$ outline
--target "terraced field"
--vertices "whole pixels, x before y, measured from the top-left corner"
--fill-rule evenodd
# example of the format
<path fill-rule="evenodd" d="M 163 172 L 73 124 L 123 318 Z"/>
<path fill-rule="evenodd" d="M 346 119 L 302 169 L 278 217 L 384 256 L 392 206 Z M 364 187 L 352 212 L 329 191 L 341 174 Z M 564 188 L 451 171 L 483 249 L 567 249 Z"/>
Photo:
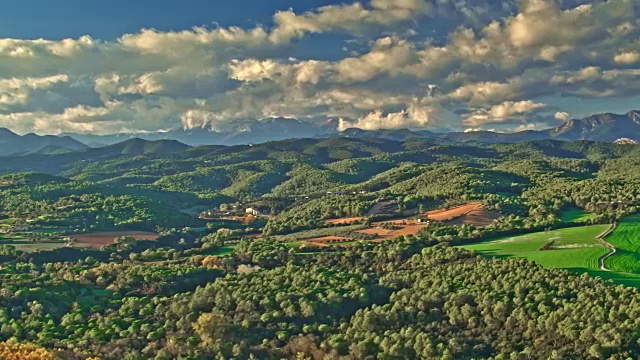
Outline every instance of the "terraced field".
<path fill-rule="evenodd" d="M 616 271 L 640 274 L 640 215 L 634 215 L 620 222 L 615 229 L 605 240 L 611 244 L 616 248 L 616 253 L 612 256 L 605 260 L 605 266 L 611 270 Z"/>
<path fill-rule="evenodd" d="M 628 274 L 622 271 L 618 272 L 614 271 L 608 272 L 599 269 L 599 259 L 608 253 L 608 249 L 598 241 L 597 237 L 608 229 L 608 225 L 596 225 L 563 229 L 547 232 L 542 232 L 512 237 L 500 238 L 480 243 L 462 246 L 463 248 L 476 251 L 482 255 L 503 258 L 525 258 L 535 262 L 545 267 L 566 269 L 580 273 L 587 273 L 617 282 L 633 286 L 640 287 L 640 274 Z M 608 260 L 607 267 L 611 267 Z"/>

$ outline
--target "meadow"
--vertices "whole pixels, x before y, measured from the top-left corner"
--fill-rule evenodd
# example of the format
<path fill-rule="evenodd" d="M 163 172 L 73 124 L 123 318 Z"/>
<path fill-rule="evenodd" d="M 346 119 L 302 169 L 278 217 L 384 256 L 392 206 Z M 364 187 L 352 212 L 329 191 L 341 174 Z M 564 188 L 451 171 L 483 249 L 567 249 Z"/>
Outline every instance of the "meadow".
<path fill-rule="evenodd" d="M 599 269 L 599 258 L 607 254 L 609 250 L 598 241 L 597 237 L 608 229 L 608 225 L 595 225 L 569 228 L 546 232 L 542 232 L 510 237 L 505 237 L 474 244 L 462 246 L 463 248 L 476 251 L 479 255 L 501 258 L 525 258 L 535 262 L 544 267 L 565 269 L 580 273 L 587 273 L 627 285 L 640 287 L 640 274 L 629 274 L 622 270 L 608 272 Z M 615 259 L 617 254 L 609 259 Z M 543 249 L 546 244 L 548 249 Z M 608 260 L 606 264 L 610 268 Z"/>
<path fill-rule="evenodd" d="M 30 241 L 29 239 L 17 238 L 0 238 L 0 245 L 9 245 L 14 246 L 16 250 L 28 252 L 41 251 L 48 251 L 63 247 L 66 243 L 59 241 Z"/>
<path fill-rule="evenodd" d="M 612 270 L 621 272 L 636 273 L 640 274 L 640 215 L 635 215 L 625 219 L 618 224 L 616 228 L 605 240 L 611 244 L 616 248 L 617 252 L 605 261 L 605 266 Z"/>
<path fill-rule="evenodd" d="M 562 212 L 561 217 L 562 222 L 574 222 L 579 223 L 588 221 L 593 219 L 597 216 L 594 214 L 585 212 L 585 211 L 576 208 L 572 208 Z"/>

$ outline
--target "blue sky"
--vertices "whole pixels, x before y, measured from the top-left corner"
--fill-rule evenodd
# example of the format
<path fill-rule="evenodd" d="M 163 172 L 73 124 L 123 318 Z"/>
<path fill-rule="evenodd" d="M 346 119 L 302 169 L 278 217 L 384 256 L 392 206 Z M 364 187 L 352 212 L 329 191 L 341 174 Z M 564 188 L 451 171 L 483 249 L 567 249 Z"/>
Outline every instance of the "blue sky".
<path fill-rule="evenodd" d="M 197 26 L 250 26 L 254 26 L 259 23 L 269 23 L 275 11 L 293 8 L 298 12 L 333 3 L 326 0 L 287 1 L 283 0 L 236 0 L 232 1 L 210 0 L 109 0 L 4 0 L 0 14 L 0 37 L 7 37 L 32 39 L 43 38 L 54 39 L 75 38 L 86 35 L 105 40 L 115 39 L 125 33 L 136 32 L 143 28 L 153 28 L 165 31 L 185 30 Z"/>
<path fill-rule="evenodd" d="M 549 128 L 566 120 L 605 111 L 622 113 L 640 107 L 640 4 L 633 0 L 403 0 L 323 1 L 245 0 L 228 1 L 198 0 L 170 1 L 112 0 L 20 1 L 6 0 L 0 12 L 0 125 L 19 132 L 56 133 L 65 132 L 104 133 L 166 130 L 177 127 L 210 127 L 217 131 L 233 130 L 246 120 L 285 116 L 312 122 L 338 121 L 340 127 L 480 130 L 512 131 Z"/>

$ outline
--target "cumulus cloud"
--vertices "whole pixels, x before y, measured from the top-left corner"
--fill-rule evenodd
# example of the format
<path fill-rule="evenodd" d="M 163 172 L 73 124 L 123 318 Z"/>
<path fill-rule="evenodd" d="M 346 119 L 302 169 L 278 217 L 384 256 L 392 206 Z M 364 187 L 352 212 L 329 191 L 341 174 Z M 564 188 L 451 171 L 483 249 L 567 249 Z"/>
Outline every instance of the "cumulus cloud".
<path fill-rule="evenodd" d="M 54 84 L 68 81 L 70 79 L 65 75 L 56 75 L 39 78 L 20 78 L 0 79 L 0 110 L 3 109 L 3 105 L 14 105 L 20 103 L 25 104 L 36 89 L 46 89 L 51 88 Z"/>
<path fill-rule="evenodd" d="M 86 36 L 56 41 L 50 40 L 0 39 L 0 124 L 21 131 L 48 133 L 75 131 L 98 133 L 206 126 L 222 132 L 234 121 L 281 116 L 312 120 L 340 119 L 340 127 L 385 128 L 416 128 L 436 126 L 481 129 L 489 126 L 501 131 L 545 126 L 547 119 L 565 120 L 569 115 L 560 107 L 551 112 L 542 98 L 568 96 L 590 101 L 608 97 L 626 97 L 640 94 L 640 70 L 633 67 L 640 62 L 638 6 L 631 0 L 536 0 L 488 1 L 371 0 L 326 6 L 300 13 L 289 10 L 275 12 L 270 23 L 252 27 L 198 27 L 182 31 L 141 30 L 108 42 Z M 320 41 L 346 48 L 347 52 L 318 55 L 318 51 L 304 52 Z M 443 117 L 442 113 L 464 115 Z"/>
<path fill-rule="evenodd" d="M 423 128 L 434 120 L 432 118 L 435 114 L 435 109 L 427 107 L 411 106 L 408 109 L 392 113 L 385 113 L 379 109 L 353 121 L 348 121 L 344 119 L 339 119 L 339 129 L 343 130 L 354 127 L 366 130 L 387 129 L 418 128 Z"/>
<path fill-rule="evenodd" d="M 630 52 L 625 52 L 618 54 L 613 58 L 616 63 L 628 65 L 633 64 L 640 62 L 640 52 L 632 51 Z"/>
<path fill-rule="evenodd" d="M 566 112 L 556 112 L 554 116 L 555 119 L 561 121 L 568 121 L 570 118 L 570 114 Z"/>
<path fill-rule="evenodd" d="M 463 123 L 466 126 L 478 127 L 478 126 L 490 123 L 502 123 L 524 119 L 523 115 L 529 114 L 546 107 L 546 104 L 538 103 L 528 100 L 529 101 L 510 102 L 512 101 L 505 102 L 487 109 L 481 109 L 474 111 L 469 114 L 465 115 Z"/>
<path fill-rule="evenodd" d="M 269 36 L 269 40 L 275 43 L 289 42 L 293 39 L 302 37 L 310 33 L 321 33 L 339 31 L 351 33 L 359 33 L 380 26 L 387 26 L 414 19 L 428 12 L 431 7 L 425 0 L 372 0 L 369 7 L 357 2 L 352 4 L 323 6 L 314 11 L 310 11 L 300 15 L 296 14 L 291 10 L 278 12 L 274 16 L 275 27 Z"/>

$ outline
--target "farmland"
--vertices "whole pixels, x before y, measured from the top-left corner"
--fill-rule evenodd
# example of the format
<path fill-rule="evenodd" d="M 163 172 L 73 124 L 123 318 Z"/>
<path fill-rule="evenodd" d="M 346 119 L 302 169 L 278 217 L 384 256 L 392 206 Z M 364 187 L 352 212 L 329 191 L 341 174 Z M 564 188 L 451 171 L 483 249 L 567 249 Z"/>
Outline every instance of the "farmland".
<path fill-rule="evenodd" d="M 358 231 L 360 233 L 373 236 L 372 240 L 379 241 L 392 239 L 400 236 L 415 235 L 422 229 L 426 227 L 426 224 L 418 224 L 416 221 L 406 220 L 399 220 L 384 222 L 373 223 L 371 228 Z M 385 226 L 386 223 L 389 226 Z"/>
<path fill-rule="evenodd" d="M 74 247 L 85 248 L 99 248 L 106 245 L 110 245 L 114 243 L 114 239 L 120 237 L 131 237 L 137 240 L 155 240 L 160 235 L 150 232 L 128 231 L 122 231 L 120 232 L 100 232 L 72 235 L 70 237 L 75 240 Z"/>
<path fill-rule="evenodd" d="M 450 208 L 446 208 L 429 211 L 425 213 L 425 214 L 429 220 L 440 221 L 449 221 L 469 213 L 474 210 L 481 208 L 482 204 L 481 202 L 470 202 L 470 203 Z"/>
<path fill-rule="evenodd" d="M 477 227 L 481 227 L 488 226 L 501 216 L 498 212 L 488 211 L 480 207 L 478 207 L 458 217 L 446 222 L 449 225 L 460 225 L 467 224 L 472 225 Z"/>
<path fill-rule="evenodd" d="M 14 247 L 18 250 L 27 252 L 42 251 L 48 251 L 57 249 L 66 245 L 61 241 L 32 241 L 25 239 L 13 239 L 0 239 L 0 245 L 10 245 Z"/>
<path fill-rule="evenodd" d="M 605 261 L 606 268 L 616 271 L 640 274 L 640 215 L 636 215 L 625 219 L 619 223 L 616 228 L 605 240 L 611 244 L 616 248 L 616 253 Z"/>
<path fill-rule="evenodd" d="M 640 275 L 627 274 L 623 272 L 607 272 L 599 269 L 599 258 L 607 254 L 609 250 L 598 241 L 597 237 L 608 229 L 608 225 L 594 225 L 581 227 L 569 228 L 547 232 L 542 232 L 491 240 L 475 244 L 462 246 L 466 249 L 475 251 L 482 255 L 499 258 L 526 258 L 548 268 L 560 268 L 582 273 L 586 272 L 603 278 L 630 285 L 640 286 Z M 547 244 L 549 249 L 543 249 Z M 611 266 L 607 260 L 606 266 Z"/>
<path fill-rule="evenodd" d="M 334 219 L 325 220 L 325 224 L 340 225 L 344 225 L 363 221 L 367 218 L 363 217 L 352 217 L 348 218 L 344 218 Z"/>

